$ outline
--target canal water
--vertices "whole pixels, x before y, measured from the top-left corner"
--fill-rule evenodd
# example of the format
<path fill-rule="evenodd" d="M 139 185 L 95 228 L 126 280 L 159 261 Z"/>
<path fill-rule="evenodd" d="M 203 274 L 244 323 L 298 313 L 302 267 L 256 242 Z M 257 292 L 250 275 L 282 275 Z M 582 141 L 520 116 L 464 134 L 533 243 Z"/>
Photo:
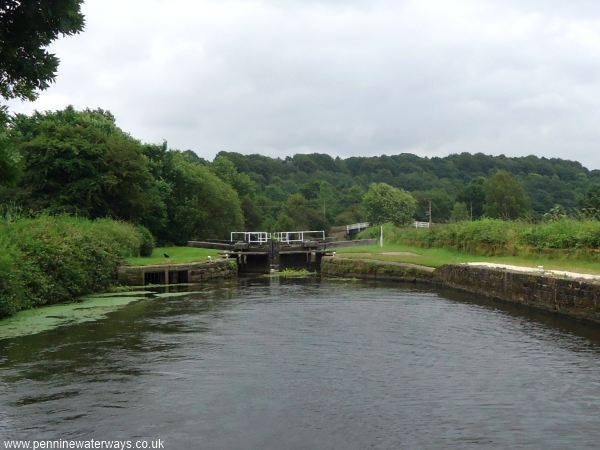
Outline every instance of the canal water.
<path fill-rule="evenodd" d="M 594 328 L 551 316 L 448 291 L 343 281 L 296 280 L 263 278 L 204 287 L 190 294 L 157 297 L 148 295 L 95 319 L 25 335 L 13 335 L 0 340 L 0 438 L 5 439 L 162 439 L 167 449 L 260 449 L 537 448 L 550 449 L 597 448 L 600 438 L 600 336 Z"/>

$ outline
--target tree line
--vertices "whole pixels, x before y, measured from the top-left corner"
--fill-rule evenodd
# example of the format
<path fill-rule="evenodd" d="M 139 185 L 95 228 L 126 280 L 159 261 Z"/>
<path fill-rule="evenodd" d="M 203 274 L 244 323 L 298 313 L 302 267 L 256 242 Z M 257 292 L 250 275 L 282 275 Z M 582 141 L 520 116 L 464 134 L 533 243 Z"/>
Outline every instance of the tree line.
<path fill-rule="evenodd" d="M 363 158 L 336 158 L 323 154 L 305 154 L 282 158 L 221 152 L 210 162 L 192 152 L 170 149 L 167 144 L 145 144 L 118 128 L 112 113 L 100 109 L 79 111 L 69 107 L 60 111 L 4 116 L 0 126 L 0 203 L 4 209 L 16 210 L 25 215 L 66 213 L 83 217 L 121 219 L 146 226 L 161 243 L 183 243 L 189 239 L 226 237 L 231 230 L 269 230 L 322 229 L 363 220 L 405 222 L 413 219 L 426 220 L 430 201 L 433 222 L 445 222 L 489 217 L 505 219 L 526 218 L 537 220 L 550 216 L 583 215 L 597 218 L 600 210 L 600 172 L 588 170 L 577 162 L 533 157 L 513 158 L 464 153 L 443 158 L 426 158 L 408 154 Z"/>
<path fill-rule="evenodd" d="M 554 158 L 494 156 L 464 153 L 440 157 L 428 158 L 406 153 L 392 156 L 335 158 L 325 154 L 304 154 L 283 158 L 270 158 L 266 156 L 221 152 L 217 158 L 226 158 L 233 162 L 238 171 L 249 176 L 259 188 L 262 209 L 277 221 L 278 215 L 291 210 L 293 205 L 302 202 L 312 208 L 315 217 L 312 223 L 345 224 L 372 218 L 377 195 L 372 190 L 379 191 L 379 202 L 385 198 L 381 184 L 410 193 L 415 202 L 406 204 L 411 219 L 427 221 L 431 206 L 432 222 L 444 222 L 475 219 L 485 217 L 507 219 L 525 218 L 532 221 L 537 221 L 553 216 L 600 218 L 600 170 L 587 170 L 580 163 Z M 281 208 L 281 204 L 286 205 L 292 195 L 292 201 L 288 208 Z M 319 211 L 322 217 L 317 220 Z"/>
<path fill-rule="evenodd" d="M 334 158 L 326 154 L 299 154 L 283 159 L 221 151 L 213 161 L 204 160 L 189 150 L 168 149 L 167 144 L 144 144 L 119 128 L 110 112 L 99 109 L 78 111 L 71 107 L 59 111 L 10 116 L 5 106 L 0 105 L 0 208 L 25 215 L 66 213 L 91 218 L 116 218 L 146 226 L 162 243 L 182 243 L 191 238 L 226 237 L 229 230 L 256 230 L 327 229 L 332 226 L 370 219 L 375 221 L 390 220 L 397 223 L 414 219 L 442 222 L 488 217 L 505 219 L 526 218 L 533 220 L 570 216 L 600 218 L 600 171 L 587 169 L 577 162 L 531 156 L 514 158 L 463 153 L 443 157 L 427 158 L 405 153 L 391 156 Z M 47 0 L 7 0 L 0 9 L 0 98 L 32 100 L 55 79 L 59 60 L 46 49 L 58 37 L 81 32 L 85 22 L 81 9 L 82 0 L 53 1 Z"/>

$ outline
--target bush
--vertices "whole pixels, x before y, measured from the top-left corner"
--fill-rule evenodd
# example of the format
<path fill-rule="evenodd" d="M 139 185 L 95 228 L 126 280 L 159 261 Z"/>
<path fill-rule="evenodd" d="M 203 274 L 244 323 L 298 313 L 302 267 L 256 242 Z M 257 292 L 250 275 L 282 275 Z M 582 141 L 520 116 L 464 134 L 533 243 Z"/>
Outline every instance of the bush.
<path fill-rule="evenodd" d="M 155 246 L 155 241 L 154 237 L 150 231 L 145 227 L 140 225 L 136 228 L 140 234 L 142 241 L 139 251 L 139 256 L 148 257 L 152 255 L 153 250 Z"/>
<path fill-rule="evenodd" d="M 517 221 L 505 221 L 497 219 L 482 219 L 475 221 L 467 221 L 435 226 L 430 229 L 398 228 L 388 224 L 384 226 L 385 241 L 389 243 L 400 243 L 423 247 L 444 247 L 477 254 L 492 255 L 512 255 L 533 252 L 549 252 L 560 250 L 563 254 L 576 251 L 585 254 L 596 253 L 600 246 L 600 221 L 589 220 L 585 221 L 578 221 L 570 219 L 562 219 L 549 223 L 534 225 Z M 363 231 L 361 237 L 379 237 L 379 226 Z"/>
<path fill-rule="evenodd" d="M 397 225 L 407 224 L 411 222 L 416 208 L 416 200 L 411 194 L 401 189 L 395 188 L 385 183 L 374 183 L 369 186 L 368 191 L 363 195 L 362 204 L 368 221 L 374 224 L 381 224 L 385 222 L 392 222 Z"/>
<path fill-rule="evenodd" d="M 153 239 L 149 232 L 127 223 L 106 219 L 93 221 L 69 216 L 40 216 L 36 218 L 22 218 L 0 225 L 0 316 L 10 315 L 19 310 L 45 304 L 70 301 L 82 295 L 107 288 L 115 280 L 119 261 L 128 256 L 138 256 L 152 246 Z"/>

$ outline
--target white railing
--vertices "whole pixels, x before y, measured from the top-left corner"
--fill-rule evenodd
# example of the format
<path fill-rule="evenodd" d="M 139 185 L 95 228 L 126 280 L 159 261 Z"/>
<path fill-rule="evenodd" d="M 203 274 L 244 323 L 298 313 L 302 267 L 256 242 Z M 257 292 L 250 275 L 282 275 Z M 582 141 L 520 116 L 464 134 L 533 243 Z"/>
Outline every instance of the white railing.
<path fill-rule="evenodd" d="M 241 241 L 249 243 L 264 243 L 268 242 L 271 238 L 271 233 L 265 232 L 230 232 L 230 239 L 232 242 Z"/>
<path fill-rule="evenodd" d="M 303 243 L 307 240 L 321 239 L 324 240 L 325 238 L 325 232 L 322 230 L 318 231 L 301 231 L 281 232 L 277 232 L 272 234 L 272 239 L 280 242 L 288 244 L 295 243 Z"/>
<path fill-rule="evenodd" d="M 415 221 L 414 224 L 415 228 L 430 228 L 430 223 L 428 222 L 423 222 Z"/>
<path fill-rule="evenodd" d="M 369 227 L 370 224 L 368 222 L 364 222 L 362 223 L 358 223 L 347 225 L 346 226 L 347 235 L 352 229 L 352 231 L 356 230 L 360 231 L 365 229 Z"/>
<path fill-rule="evenodd" d="M 255 243 L 262 244 L 272 240 L 287 244 L 298 243 L 303 243 L 308 240 L 325 239 L 325 233 L 322 229 L 318 231 L 292 231 L 268 233 L 269 232 L 230 232 L 230 240 L 233 242 L 244 242 L 253 244 Z"/>

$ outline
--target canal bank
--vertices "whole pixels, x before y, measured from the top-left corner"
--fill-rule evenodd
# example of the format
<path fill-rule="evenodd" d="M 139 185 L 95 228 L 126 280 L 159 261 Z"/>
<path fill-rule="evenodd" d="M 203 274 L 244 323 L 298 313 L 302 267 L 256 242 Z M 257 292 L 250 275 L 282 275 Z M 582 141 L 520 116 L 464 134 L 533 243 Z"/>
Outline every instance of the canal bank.
<path fill-rule="evenodd" d="M 161 285 L 165 284 L 202 283 L 210 280 L 219 279 L 235 278 L 237 275 L 237 265 L 235 260 L 231 259 L 218 259 L 220 260 L 175 264 L 162 264 L 138 266 L 126 265 L 122 265 L 118 268 L 117 279 L 118 283 L 122 285 L 135 286 L 142 286 L 152 284 Z"/>
<path fill-rule="evenodd" d="M 321 273 L 323 276 L 346 277 L 371 280 L 407 282 L 415 283 L 419 282 L 424 283 L 434 284 L 438 282 L 434 274 L 435 269 L 430 267 L 407 263 L 389 262 L 365 259 L 345 258 L 337 256 L 323 258 L 321 266 Z"/>
<path fill-rule="evenodd" d="M 416 264 L 341 257 L 337 256 L 323 256 L 320 266 L 320 274 L 325 277 L 339 277 L 443 286 L 495 299 L 518 304 L 600 324 L 600 281 L 598 277 L 564 272 L 548 271 L 512 266 L 488 265 L 484 263 L 460 264 L 449 264 L 434 268 Z M 233 258 L 182 264 L 168 264 L 140 266 L 121 266 L 118 271 L 118 282 L 123 285 L 138 286 L 153 284 L 203 283 L 210 280 L 236 278 L 240 268 L 237 261 Z"/>
<path fill-rule="evenodd" d="M 322 266 L 322 274 L 326 276 L 337 276 L 376 280 L 434 284 L 449 287 L 495 299 L 520 304 L 539 309 L 568 316 L 573 318 L 600 323 L 600 281 L 594 277 L 587 277 L 583 274 L 572 274 L 568 275 L 537 270 L 471 264 L 444 265 L 435 269 L 430 267 L 412 264 L 336 257 L 323 257 Z"/>

